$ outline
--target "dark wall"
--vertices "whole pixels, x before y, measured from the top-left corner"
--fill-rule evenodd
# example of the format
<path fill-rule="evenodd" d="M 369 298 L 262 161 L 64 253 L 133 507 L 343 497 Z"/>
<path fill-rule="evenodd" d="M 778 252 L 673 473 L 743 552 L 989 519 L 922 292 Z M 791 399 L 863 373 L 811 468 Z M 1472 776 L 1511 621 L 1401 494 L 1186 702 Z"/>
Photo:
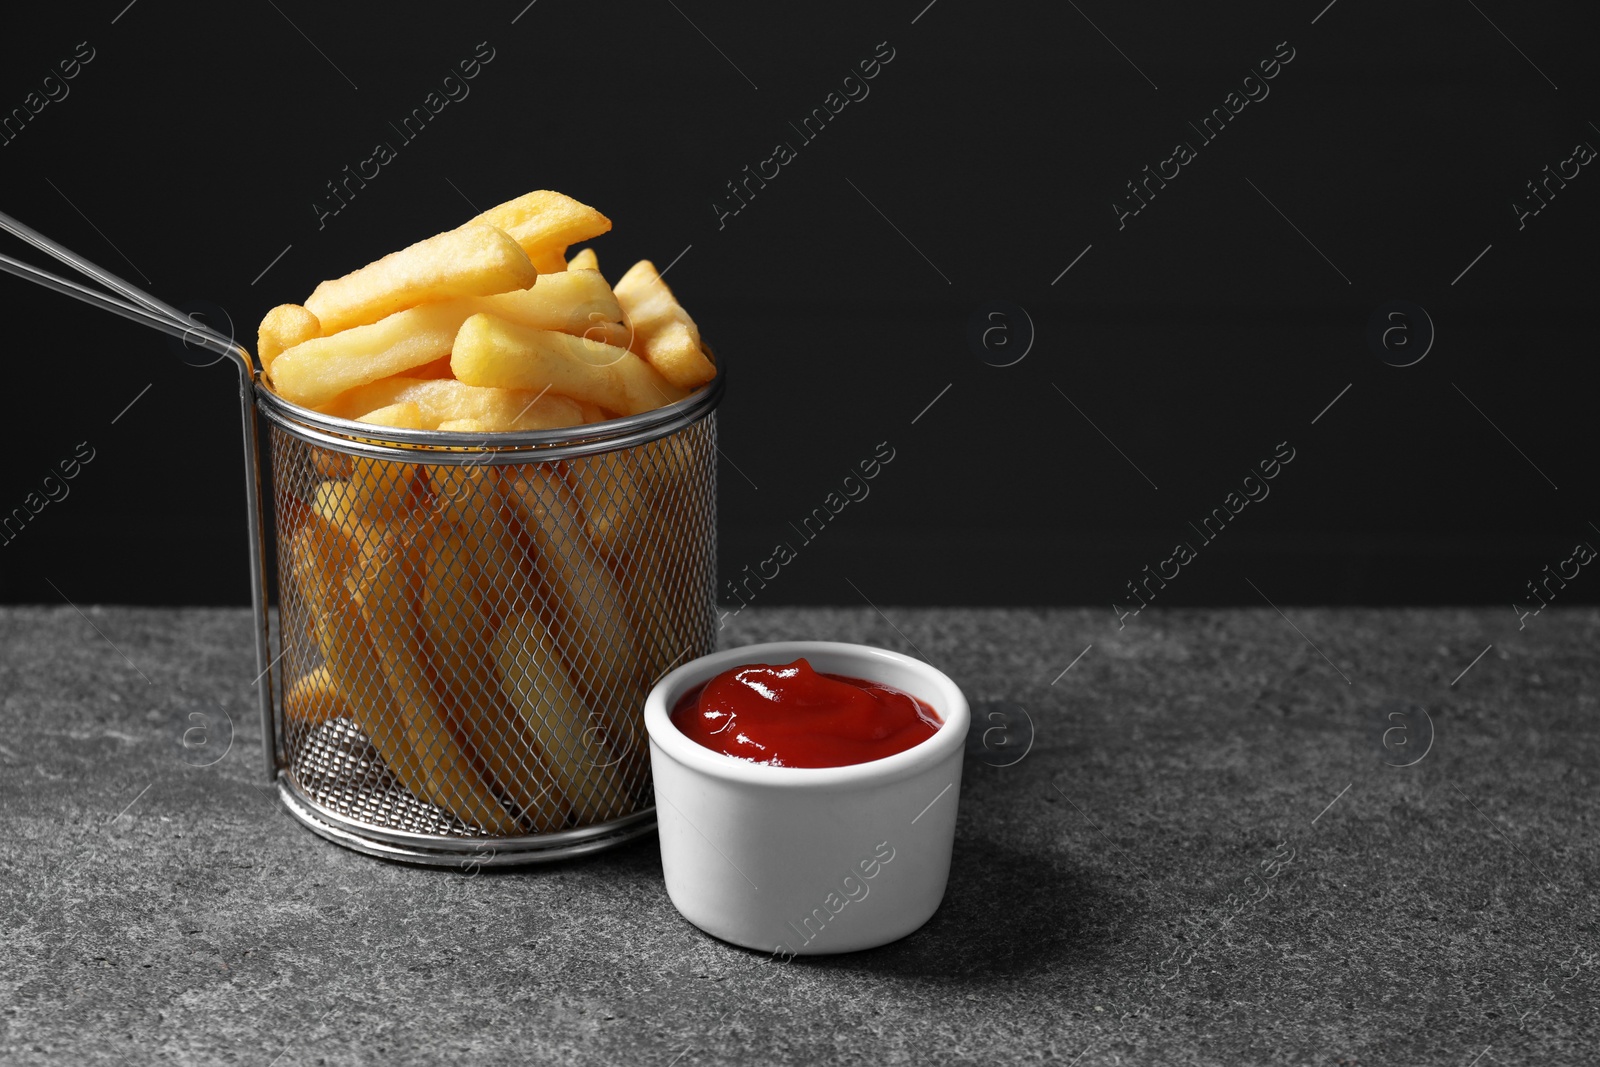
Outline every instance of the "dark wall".
<path fill-rule="evenodd" d="M 0 145 L 0 208 L 249 341 L 266 308 L 528 188 L 557 188 L 605 210 L 617 225 L 596 247 L 611 277 L 640 256 L 655 259 L 731 369 L 721 420 L 721 567 L 732 578 L 787 541 L 796 552 L 756 602 L 1110 604 L 1150 567 L 1172 574 L 1157 603 L 1510 603 L 1600 531 L 1594 492 L 1595 219 L 1600 218 L 1600 167 L 1577 160 L 1600 142 L 1592 27 L 1581 5 L 1307 3 L 999 5 L 946 0 L 867 5 L 596 4 L 388 5 L 382 15 L 293 0 L 226 8 L 117 0 L 7 16 L 0 54 L 0 110 L 57 95 Z M 247 598 L 242 469 L 232 373 L 129 324 L 0 276 L 8 459 L 0 470 L 0 510 L 22 506 L 61 462 L 92 449 L 59 498 L 0 543 L 0 601 L 242 604 Z M 390 126 L 423 102 L 465 59 L 494 56 L 411 142 Z M 335 215 L 325 187 L 382 141 L 396 157 Z M 782 142 L 795 154 L 735 215 L 726 187 Z M 848 489 L 857 495 L 808 543 L 790 526 Z M 809 142 L 794 127 L 847 87 L 856 96 Z M 1580 568 L 1558 597 L 1593 603 L 1600 580 Z M 871 483 L 844 482 L 859 462 L 893 450 Z M 1231 502 L 1240 512 L 1208 541 L 1200 520 Z M 1525 187 L 1551 167 L 1577 176 L 1550 181 L 1542 209 Z M 1229 103 L 1238 109 L 1209 141 L 1196 126 Z M 844 81 L 875 53 L 885 57 L 869 82 Z M 1288 455 L 1271 480 L 1245 481 L 1261 462 Z M 1154 171 L 1143 205 L 1127 189 Z"/>

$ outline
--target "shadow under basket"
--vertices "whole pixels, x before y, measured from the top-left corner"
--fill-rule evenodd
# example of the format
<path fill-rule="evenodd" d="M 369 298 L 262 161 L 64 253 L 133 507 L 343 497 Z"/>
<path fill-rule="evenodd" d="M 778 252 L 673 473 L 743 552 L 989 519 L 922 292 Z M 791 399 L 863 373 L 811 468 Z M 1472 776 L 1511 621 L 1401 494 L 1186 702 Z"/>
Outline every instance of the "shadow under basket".
<path fill-rule="evenodd" d="M 268 761 L 287 811 L 320 836 L 363 853 L 415 863 L 469 867 L 532 864 L 597 852 L 654 830 L 655 809 L 642 707 L 661 675 L 715 648 L 716 408 L 725 379 L 718 377 L 683 401 L 639 415 L 554 431 L 476 434 L 391 429 L 336 419 L 289 403 L 257 384 L 254 398 L 268 425 L 279 597 L 279 646 L 266 741 Z"/>

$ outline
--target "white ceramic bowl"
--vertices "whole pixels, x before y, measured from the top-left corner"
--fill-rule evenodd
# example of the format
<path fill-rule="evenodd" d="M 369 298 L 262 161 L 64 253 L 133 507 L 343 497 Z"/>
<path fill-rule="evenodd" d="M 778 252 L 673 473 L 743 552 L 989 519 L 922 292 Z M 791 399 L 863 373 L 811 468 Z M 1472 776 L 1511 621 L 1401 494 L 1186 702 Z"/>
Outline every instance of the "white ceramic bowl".
<path fill-rule="evenodd" d="M 902 654 L 861 645 L 818 641 L 787 641 L 741 647 L 707 655 L 672 671 L 653 688 L 646 705 L 663 869 L 669 897 L 686 919 L 719 939 L 782 956 L 847 952 L 878 946 L 908 935 L 930 919 L 943 898 L 949 871 L 969 710 L 961 691 L 942 671 Z M 706 748 L 679 732 L 669 713 L 687 691 L 726 670 L 750 663 L 783 664 L 805 656 L 816 671 L 857 677 L 893 686 L 927 702 L 944 722 L 933 735 L 912 748 L 882 759 L 830 769 L 760 766 Z"/>

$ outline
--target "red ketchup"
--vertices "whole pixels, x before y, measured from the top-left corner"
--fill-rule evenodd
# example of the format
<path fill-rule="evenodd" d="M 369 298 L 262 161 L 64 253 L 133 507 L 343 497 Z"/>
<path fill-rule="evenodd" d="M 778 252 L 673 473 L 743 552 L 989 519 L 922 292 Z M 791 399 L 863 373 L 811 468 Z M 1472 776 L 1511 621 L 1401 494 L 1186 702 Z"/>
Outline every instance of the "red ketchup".
<path fill-rule="evenodd" d="M 816 672 L 805 658 L 786 665 L 751 664 L 735 668 L 684 694 L 670 715 L 678 731 L 706 748 L 758 764 L 810 768 L 843 766 L 877 760 L 908 749 L 933 735 L 942 722 L 930 705 L 891 686 L 846 676 Z"/>

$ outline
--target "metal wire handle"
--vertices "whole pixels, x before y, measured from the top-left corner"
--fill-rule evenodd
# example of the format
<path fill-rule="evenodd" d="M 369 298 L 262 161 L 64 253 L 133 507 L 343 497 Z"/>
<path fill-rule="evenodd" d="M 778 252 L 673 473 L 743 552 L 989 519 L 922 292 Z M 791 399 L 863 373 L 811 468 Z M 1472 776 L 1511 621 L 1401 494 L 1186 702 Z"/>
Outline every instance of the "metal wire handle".
<path fill-rule="evenodd" d="M 4 212 L 0 212 L 0 227 L 76 270 L 81 274 L 106 286 L 134 303 L 186 328 L 227 349 L 227 354 L 249 366 L 249 355 L 232 340 L 201 324 L 196 324 L 180 311 L 79 254 L 54 241 Z M 51 278 L 69 288 L 54 285 L 37 277 L 32 279 L 84 300 L 83 294 L 94 292 L 38 270 L 39 275 Z M 13 265 L 19 261 L 9 260 Z"/>
<path fill-rule="evenodd" d="M 247 479 L 247 522 L 251 562 L 252 604 L 256 622 L 255 643 L 259 708 L 265 737 L 265 766 L 269 780 L 275 778 L 277 768 L 266 573 L 265 535 L 261 510 L 261 465 L 255 401 L 256 371 L 249 352 L 238 343 L 195 321 L 142 289 L 32 229 L 6 213 L 0 211 L 0 227 L 126 298 L 125 302 L 15 259 L 0 254 L 0 269 L 76 300 L 232 359 L 239 371 L 239 396 Z"/>

